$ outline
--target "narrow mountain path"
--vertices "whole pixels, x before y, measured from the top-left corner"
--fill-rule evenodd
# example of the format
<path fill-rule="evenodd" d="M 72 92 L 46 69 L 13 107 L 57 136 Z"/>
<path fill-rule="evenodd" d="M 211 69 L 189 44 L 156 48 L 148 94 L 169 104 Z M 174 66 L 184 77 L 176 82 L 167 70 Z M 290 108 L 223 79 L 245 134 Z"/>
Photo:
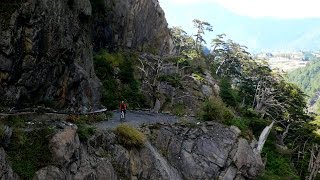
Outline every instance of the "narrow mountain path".
<path fill-rule="evenodd" d="M 138 127 L 144 124 L 149 124 L 164 123 L 173 124 L 177 122 L 178 122 L 179 117 L 173 115 L 167 114 L 158 113 L 154 113 L 146 111 L 127 111 L 125 119 L 120 121 L 120 112 L 113 112 L 113 115 L 111 119 L 97 123 L 94 125 L 99 129 L 112 129 L 116 128 L 119 124 L 124 123 L 126 123 L 136 127 Z M 195 118 L 189 117 L 188 116 L 188 120 L 192 120 Z"/>

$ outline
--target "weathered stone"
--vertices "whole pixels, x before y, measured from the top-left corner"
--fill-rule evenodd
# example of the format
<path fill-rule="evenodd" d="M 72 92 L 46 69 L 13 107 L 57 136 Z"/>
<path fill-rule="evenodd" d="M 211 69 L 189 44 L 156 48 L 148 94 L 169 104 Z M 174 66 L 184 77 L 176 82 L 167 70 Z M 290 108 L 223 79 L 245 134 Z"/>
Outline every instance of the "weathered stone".
<path fill-rule="evenodd" d="M 15 2 L 19 4 L 14 11 L 11 11 L 12 2 L 6 1 L 1 4 L 8 14 L 7 26 L 0 26 L 0 73 L 9 72 L 8 76 L 4 82 L 0 77 L 0 88 L 5 92 L 1 92 L 0 99 L 7 100 L 6 105 L 23 107 L 45 101 L 53 101 L 58 107 L 71 108 L 75 111 L 91 111 L 100 108 L 100 81 L 96 77 L 94 72 L 92 59 L 91 26 L 89 22 L 92 11 L 91 5 L 89 0 L 70 1 L 59 0 L 55 1 L 43 1 L 32 0 Z M 71 100 L 75 97 L 75 101 Z"/>
<path fill-rule="evenodd" d="M 223 177 L 219 177 L 219 180 L 231 180 L 235 179 L 237 172 L 237 168 L 236 168 L 232 166 L 230 166 L 227 170 L 225 174 L 224 173 Z"/>
<path fill-rule="evenodd" d="M 210 126 L 206 125 L 188 129 L 175 126 L 175 127 L 164 125 L 158 130 L 153 132 L 152 136 L 156 136 L 155 146 L 166 154 L 167 159 L 172 166 L 176 167 L 178 171 L 182 174 L 183 179 L 214 179 L 218 178 L 223 179 L 234 179 L 238 173 L 241 173 L 244 178 L 254 178 L 260 173 L 263 168 L 263 166 L 260 155 L 254 154 L 253 149 L 249 145 L 246 140 L 242 139 L 238 140 L 238 134 L 234 132 L 235 130 L 216 123 L 210 123 Z"/>
<path fill-rule="evenodd" d="M 230 128 L 238 137 L 241 133 L 241 131 L 238 127 L 234 126 L 230 126 Z"/>
<path fill-rule="evenodd" d="M 209 97 L 213 95 L 212 87 L 211 87 L 207 85 L 202 85 L 202 89 L 201 87 L 202 92 L 205 96 Z"/>
<path fill-rule="evenodd" d="M 7 72 L 11 70 L 12 63 L 11 60 L 7 58 L 0 54 L 0 71 L 2 71 Z"/>
<path fill-rule="evenodd" d="M 80 146 L 80 143 L 79 138 L 76 132 L 77 131 L 77 127 L 73 125 L 74 126 L 70 126 L 66 127 L 54 135 L 51 139 L 49 143 L 49 147 L 53 153 L 53 157 L 54 161 L 60 164 L 62 164 L 69 163 L 74 155 L 78 150 Z"/>
<path fill-rule="evenodd" d="M 0 179 L 3 180 L 15 180 L 19 179 L 18 175 L 14 173 L 10 165 L 9 164 L 9 160 L 8 162 L 7 156 L 3 148 L 1 146 L 0 148 Z"/>
<path fill-rule="evenodd" d="M 264 166 L 261 158 L 260 155 L 254 153 L 253 149 L 251 147 L 247 141 L 246 139 L 240 138 L 237 147 L 237 151 L 234 157 L 233 156 L 233 160 L 238 170 L 241 171 L 241 174 L 247 177 L 251 178 L 255 177 L 263 170 Z"/>
<path fill-rule="evenodd" d="M 58 167 L 52 166 L 47 166 L 37 171 L 36 174 L 33 178 L 35 180 L 62 180 L 66 179 L 65 175 Z"/>
<path fill-rule="evenodd" d="M 156 54 L 167 53 L 171 53 L 173 50 L 173 44 L 169 34 L 168 24 L 167 23 L 164 12 L 160 6 L 158 0 L 128 0 L 114 1 L 104 0 L 103 2 L 104 8 L 95 10 L 98 12 L 94 16 L 94 27 L 95 31 L 94 36 L 94 48 L 98 50 L 98 49 L 107 47 L 111 49 L 126 49 L 128 48 L 146 52 L 152 52 Z M 94 3 L 92 7 L 96 7 Z"/>
<path fill-rule="evenodd" d="M 114 170 L 112 165 L 108 159 L 106 158 L 100 158 L 96 157 L 93 155 L 88 154 L 84 148 L 83 146 L 80 151 L 81 151 L 80 156 L 78 160 L 79 164 L 78 168 L 74 175 L 69 173 L 68 178 L 69 179 L 81 180 L 86 179 L 117 179 L 117 177 Z"/>
<path fill-rule="evenodd" d="M 0 146 L 6 147 L 5 148 L 9 145 L 12 134 L 12 128 L 9 128 L 11 127 L 4 125 L 6 126 L 1 127 L 3 128 L 3 134 L 1 139 L 0 137 Z"/>
<path fill-rule="evenodd" d="M 81 144 L 76 133 L 76 127 L 64 122 L 54 123 L 58 129 L 49 142 L 49 146 L 53 152 L 54 166 L 49 165 L 37 171 L 33 179 L 73 179 L 77 180 L 88 179 L 158 179 L 166 180 L 173 179 L 177 180 L 182 179 L 207 179 L 205 180 L 216 179 L 226 180 L 233 179 L 253 179 L 257 177 L 263 168 L 263 166 L 260 155 L 255 154 L 252 148 L 246 140 L 238 137 L 233 130 L 226 126 L 216 123 L 211 123 L 211 126 L 204 125 L 190 128 L 185 126 L 158 124 L 156 128 L 151 128 L 148 130 L 154 146 L 147 141 L 143 147 L 137 148 L 126 148 L 119 144 L 113 131 L 99 131 L 84 144 Z M 0 147 L 0 177 L 3 179 L 16 179 L 17 177 L 12 171 L 6 158 L 4 150 Z"/>

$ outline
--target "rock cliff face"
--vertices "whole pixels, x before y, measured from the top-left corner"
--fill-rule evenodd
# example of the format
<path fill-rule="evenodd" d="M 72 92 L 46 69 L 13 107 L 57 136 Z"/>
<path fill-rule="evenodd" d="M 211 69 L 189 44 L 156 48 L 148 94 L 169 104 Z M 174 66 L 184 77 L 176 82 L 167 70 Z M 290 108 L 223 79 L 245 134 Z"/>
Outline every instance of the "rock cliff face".
<path fill-rule="evenodd" d="M 167 22 L 165 18 L 164 13 L 159 4 L 158 0 L 96 0 L 92 0 L 93 7 L 96 7 L 93 12 L 94 20 L 94 47 L 96 50 L 107 47 L 112 50 L 115 49 L 134 49 L 140 51 L 145 51 L 157 54 L 166 53 L 171 53 L 173 45 L 169 33 Z"/>
<path fill-rule="evenodd" d="M 183 179 L 189 180 L 196 179 L 223 179 L 227 180 L 232 179 L 253 179 L 259 175 L 264 167 L 260 155 L 254 152 L 254 147 L 251 147 L 247 140 L 239 137 L 239 130 L 236 128 L 229 128 L 217 123 L 206 123 L 208 124 L 196 127 L 170 126 L 164 126 L 155 129 L 151 129 L 154 139 L 154 143 L 159 152 L 163 152 L 163 154 L 171 165 L 177 169 Z"/>
<path fill-rule="evenodd" d="M 79 111 L 88 111 L 99 107 L 99 102 L 100 96 L 99 91 L 100 83 L 94 72 L 92 60 L 92 46 L 90 38 L 90 19 L 92 11 L 89 0 L 71 1 L 66 1 L 62 0 L 52 1 L 29 0 L 25 2 L 18 0 L 10 1 L 1 2 L 2 9 L 1 16 L 2 22 L 0 28 L 0 90 L 1 98 L 10 104 L 23 106 L 46 101 L 53 101 L 60 107 L 72 107 Z M 7 8 L 11 10 L 12 14 L 8 14 Z"/>
<path fill-rule="evenodd" d="M 59 127 L 49 142 L 49 146 L 53 156 L 53 163 L 37 171 L 34 178 L 39 180 L 52 179 L 161 179 L 165 180 L 194 179 L 255 179 L 264 168 L 260 155 L 254 153 L 253 149 L 247 140 L 239 137 L 239 130 L 221 125 L 216 123 L 208 123 L 191 127 L 180 125 L 155 125 L 143 128 L 144 132 L 148 135 L 150 142 L 146 142 L 144 146 L 139 148 L 133 147 L 125 147 L 117 142 L 118 136 L 111 131 L 102 131 L 98 132 L 84 144 L 80 142 L 76 132 L 77 127 L 68 123 L 64 124 L 60 122 Z M 7 162 L 5 153 L 1 147 L 0 152 L 0 178 L 13 179 L 17 179 L 18 176 L 14 173 Z"/>
<path fill-rule="evenodd" d="M 14 173 L 10 165 L 8 164 L 10 164 L 8 160 L 8 158 L 3 148 L 1 146 L 0 148 L 0 178 L 1 180 L 5 180 L 18 179 L 18 175 Z"/>
<path fill-rule="evenodd" d="M 46 0 L 5 0 L 1 2 L 0 15 L 0 99 L 7 105 L 24 107 L 30 104 L 44 103 L 49 102 L 60 108 L 67 108 L 77 111 L 89 111 L 99 108 L 100 90 L 100 82 L 95 75 L 92 60 L 94 46 L 96 50 L 107 47 L 114 49 L 129 49 L 154 51 L 166 53 L 170 52 L 170 39 L 166 20 L 157 0 L 123 0 L 119 1 L 109 0 L 67 0 L 50 1 Z"/>

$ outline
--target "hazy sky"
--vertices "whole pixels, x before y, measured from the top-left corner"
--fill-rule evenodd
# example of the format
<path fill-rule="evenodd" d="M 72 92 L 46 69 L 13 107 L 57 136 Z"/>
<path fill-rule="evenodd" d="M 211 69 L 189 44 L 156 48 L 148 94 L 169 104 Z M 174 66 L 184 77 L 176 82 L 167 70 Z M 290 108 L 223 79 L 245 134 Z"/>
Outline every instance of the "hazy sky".
<path fill-rule="evenodd" d="M 320 18 L 319 4 L 320 4 L 318 0 L 159 0 L 166 6 L 177 4 L 181 6 L 187 6 L 196 4 L 198 5 L 202 5 L 205 11 L 212 6 L 219 5 L 236 14 L 241 15 L 247 16 L 255 18 L 263 17 L 286 18 L 286 19 L 291 18 Z"/>
<path fill-rule="evenodd" d="M 227 37 L 247 46 L 252 50 L 271 49 L 273 50 L 279 48 L 286 49 L 302 41 L 300 44 L 308 44 L 304 38 L 309 31 L 316 32 L 320 29 L 320 1 L 312 0 L 250 0 L 159 0 L 161 7 L 164 9 L 169 26 L 181 26 L 191 35 L 194 31 L 192 21 L 195 18 L 212 23 L 214 32 L 206 35 L 206 39 L 209 44 L 216 34 L 226 33 Z M 306 48 L 313 48 L 314 44 Z M 307 36 L 309 40 L 314 37 Z M 312 34 L 317 37 L 317 32 Z"/>

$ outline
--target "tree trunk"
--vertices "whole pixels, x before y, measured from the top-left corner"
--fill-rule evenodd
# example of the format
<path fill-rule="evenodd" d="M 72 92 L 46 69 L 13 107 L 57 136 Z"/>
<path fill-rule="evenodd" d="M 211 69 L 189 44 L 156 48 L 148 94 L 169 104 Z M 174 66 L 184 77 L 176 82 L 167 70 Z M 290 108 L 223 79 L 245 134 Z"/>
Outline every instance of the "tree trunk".
<path fill-rule="evenodd" d="M 320 152 L 317 145 L 313 145 L 313 146 L 310 159 L 309 164 L 309 169 L 308 169 L 310 173 L 309 177 L 306 179 L 310 180 L 314 180 L 318 173 L 320 166 Z"/>
<path fill-rule="evenodd" d="M 276 121 L 272 121 L 272 122 L 269 126 L 265 127 L 263 131 L 261 133 L 259 137 L 258 145 L 257 146 L 256 150 L 259 154 L 261 153 L 266 140 L 267 140 L 269 134 L 275 122 Z"/>

